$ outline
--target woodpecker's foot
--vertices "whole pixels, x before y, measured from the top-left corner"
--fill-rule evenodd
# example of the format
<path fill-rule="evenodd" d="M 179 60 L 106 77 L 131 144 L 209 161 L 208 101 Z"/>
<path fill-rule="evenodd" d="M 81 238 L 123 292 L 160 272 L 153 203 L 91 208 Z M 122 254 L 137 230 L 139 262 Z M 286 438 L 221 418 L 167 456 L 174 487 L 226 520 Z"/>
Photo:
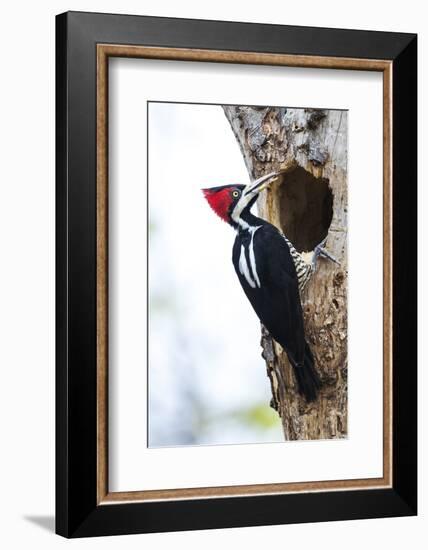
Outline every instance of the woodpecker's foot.
<path fill-rule="evenodd" d="M 326 236 L 324 240 L 315 247 L 312 262 L 312 268 L 315 269 L 318 257 L 323 257 L 328 259 L 332 261 L 338 265 L 340 265 L 340 262 L 325 249 L 325 244 L 327 240 Z"/>

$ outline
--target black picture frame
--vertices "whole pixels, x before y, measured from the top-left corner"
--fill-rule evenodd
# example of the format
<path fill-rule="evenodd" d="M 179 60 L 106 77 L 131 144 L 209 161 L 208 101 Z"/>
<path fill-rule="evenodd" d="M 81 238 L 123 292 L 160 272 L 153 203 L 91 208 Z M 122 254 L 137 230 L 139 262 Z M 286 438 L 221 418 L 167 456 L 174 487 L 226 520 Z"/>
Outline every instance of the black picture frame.
<path fill-rule="evenodd" d="M 70 12 L 56 16 L 56 365 L 56 533 L 66 537 L 76 537 L 340 520 L 415 515 L 417 511 L 417 262 L 417 146 L 417 35 L 411 34 L 271 25 L 88 13 Z M 392 302 L 393 348 L 392 388 L 393 410 L 393 479 L 391 488 L 313 492 L 256 496 L 97 504 L 97 382 L 96 247 L 97 227 L 96 223 L 97 121 L 96 89 L 97 69 L 96 47 L 99 43 L 130 45 L 319 56 L 391 61 L 393 100 L 392 116 L 393 288 Z"/>

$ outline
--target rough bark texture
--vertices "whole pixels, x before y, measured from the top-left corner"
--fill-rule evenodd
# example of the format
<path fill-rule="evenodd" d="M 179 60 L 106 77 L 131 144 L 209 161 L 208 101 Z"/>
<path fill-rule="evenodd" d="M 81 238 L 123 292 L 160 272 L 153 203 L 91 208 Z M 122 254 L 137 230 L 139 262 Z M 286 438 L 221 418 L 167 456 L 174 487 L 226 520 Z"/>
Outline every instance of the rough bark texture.
<path fill-rule="evenodd" d="M 315 272 L 302 294 L 306 336 L 314 354 L 317 368 L 322 380 L 322 387 L 319 398 L 313 403 L 308 404 L 298 395 L 295 379 L 286 355 L 262 326 L 261 343 L 273 394 L 271 404 L 278 412 L 282 420 L 284 435 L 287 440 L 304 440 L 342 438 L 347 436 L 347 113 L 343 111 L 328 111 L 309 109 L 264 108 L 228 106 L 224 110 L 240 146 L 250 176 L 254 179 L 275 170 L 286 170 L 279 181 L 260 195 L 258 203 L 259 215 L 279 227 L 300 252 L 310 251 L 327 236 L 326 248 L 341 264 L 320 258 Z"/>

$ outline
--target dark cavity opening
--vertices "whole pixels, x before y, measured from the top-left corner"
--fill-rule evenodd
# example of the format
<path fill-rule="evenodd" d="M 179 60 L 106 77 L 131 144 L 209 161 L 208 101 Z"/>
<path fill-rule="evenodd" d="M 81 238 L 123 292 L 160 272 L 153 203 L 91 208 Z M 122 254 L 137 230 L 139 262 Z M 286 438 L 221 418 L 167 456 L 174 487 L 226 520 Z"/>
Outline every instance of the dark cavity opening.
<path fill-rule="evenodd" d="M 299 252 L 313 250 L 327 235 L 333 214 L 333 196 L 329 184 L 329 180 L 324 178 L 316 178 L 301 167 L 297 167 L 292 172 L 285 174 L 283 182 L 278 191 L 279 208 L 281 228 L 285 235 L 292 243 Z"/>

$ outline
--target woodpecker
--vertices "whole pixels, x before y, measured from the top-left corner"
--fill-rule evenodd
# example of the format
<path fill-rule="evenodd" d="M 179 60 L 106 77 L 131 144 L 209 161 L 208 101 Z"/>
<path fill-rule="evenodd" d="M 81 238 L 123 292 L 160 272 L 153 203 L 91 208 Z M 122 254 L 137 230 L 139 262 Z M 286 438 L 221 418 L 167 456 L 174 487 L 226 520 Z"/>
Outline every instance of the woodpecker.
<path fill-rule="evenodd" d="M 293 368 L 297 382 L 298 392 L 310 402 L 316 399 L 320 385 L 320 378 L 315 368 L 313 355 L 305 337 L 304 323 L 300 295 L 315 269 L 317 258 L 323 256 L 337 262 L 324 248 L 325 240 L 320 243 L 310 255 L 300 254 L 286 237 L 275 226 L 251 213 L 251 208 L 257 200 L 259 193 L 273 183 L 279 175 L 276 171 L 260 178 L 246 186 L 237 184 L 202 189 L 204 195 L 213 211 L 236 230 L 236 236 L 233 248 L 232 261 L 240 283 L 257 316 L 273 338 L 284 349 Z"/>

